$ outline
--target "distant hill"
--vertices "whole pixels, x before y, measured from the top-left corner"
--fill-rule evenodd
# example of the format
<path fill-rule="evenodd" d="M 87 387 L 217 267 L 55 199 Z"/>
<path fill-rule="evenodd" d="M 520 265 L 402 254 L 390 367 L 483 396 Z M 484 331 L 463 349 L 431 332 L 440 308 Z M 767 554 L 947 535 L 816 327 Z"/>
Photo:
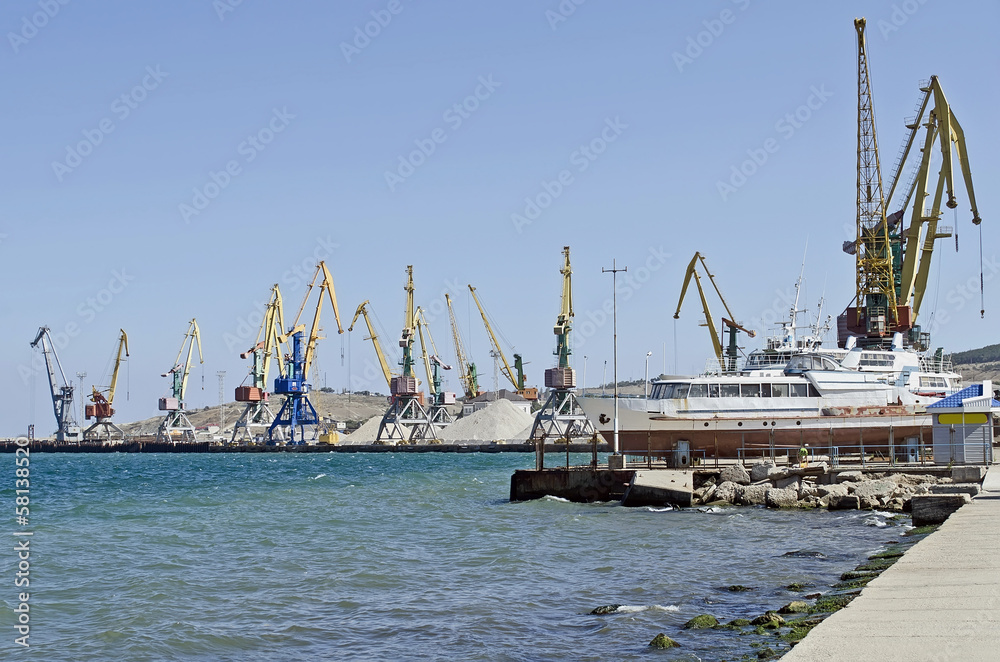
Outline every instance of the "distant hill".
<path fill-rule="evenodd" d="M 953 353 L 951 356 L 953 364 L 960 365 L 1000 362 L 1000 344 L 993 344 L 982 348 Z"/>

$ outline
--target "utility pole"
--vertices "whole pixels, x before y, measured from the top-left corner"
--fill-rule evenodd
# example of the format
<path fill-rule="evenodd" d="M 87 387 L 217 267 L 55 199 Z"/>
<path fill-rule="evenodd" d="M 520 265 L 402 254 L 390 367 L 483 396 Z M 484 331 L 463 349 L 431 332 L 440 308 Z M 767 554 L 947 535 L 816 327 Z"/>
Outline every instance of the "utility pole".
<path fill-rule="evenodd" d="M 606 377 L 607 367 L 607 360 L 604 360 L 604 364 L 602 380 L 602 385 L 601 394 L 603 398 L 605 395 L 605 388 L 607 381 Z"/>
<path fill-rule="evenodd" d="M 79 388 L 78 393 L 80 394 L 81 408 L 81 418 L 79 419 L 81 422 L 85 421 L 85 416 L 86 398 L 84 390 L 84 380 L 87 376 L 87 372 L 77 372 L 76 375 L 79 380 Z"/>
<path fill-rule="evenodd" d="M 219 384 L 219 394 L 220 416 L 220 434 L 224 432 L 226 419 L 225 417 L 224 380 L 227 371 L 217 371 L 217 373 Z"/>
<path fill-rule="evenodd" d="M 583 395 L 586 396 L 586 380 L 587 362 L 588 356 L 584 354 L 584 363 L 583 380 L 582 385 Z"/>
<path fill-rule="evenodd" d="M 648 371 L 649 359 L 653 352 L 649 350 L 646 355 L 645 366 L 644 392 L 644 399 L 648 399 Z"/>
<path fill-rule="evenodd" d="M 613 455 L 619 455 L 619 398 L 617 374 L 617 335 L 616 278 L 619 271 L 627 272 L 627 266 L 619 269 L 616 264 L 616 260 L 614 260 L 612 269 L 602 268 L 602 273 L 612 273 L 613 279 L 613 368 L 614 390 L 614 409 L 613 432 Z"/>

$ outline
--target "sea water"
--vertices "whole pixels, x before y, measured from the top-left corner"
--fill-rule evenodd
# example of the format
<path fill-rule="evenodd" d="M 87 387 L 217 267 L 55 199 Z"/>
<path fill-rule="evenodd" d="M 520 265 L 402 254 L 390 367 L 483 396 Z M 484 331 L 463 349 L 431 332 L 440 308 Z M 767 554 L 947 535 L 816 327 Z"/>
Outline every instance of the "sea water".
<path fill-rule="evenodd" d="M 729 630 L 680 630 L 689 618 L 707 612 L 721 619 L 752 618 L 800 597 L 783 587 L 796 581 L 826 591 L 837 578 L 904 530 L 888 517 L 870 513 L 725 508 L 701 509 L 624 508 L 614 503 L 576 504 L 553 498 L 521 503 L 508 502 L 511 472 L 533 466 L 532 454 L 55 454 L 31 456 L 31 637 L 28 651 L 14 642 L 16 552 L 0 552 L 4 608 L 0 625 L 0 659 L 70 660 L 648 660 L 648 642 L 661 631 L 684 646 L 657 654 L 657 659 L 698 660 L 738 659 L 751 651 L 751 638 Z M 610 604 L 624 605 L 611 615 L 590 615 L 594 608 Z M 734 583 L 754 588 L 738 594 L 725 589 Z M 13 477 L 1 497 L 14 502 Z"/>

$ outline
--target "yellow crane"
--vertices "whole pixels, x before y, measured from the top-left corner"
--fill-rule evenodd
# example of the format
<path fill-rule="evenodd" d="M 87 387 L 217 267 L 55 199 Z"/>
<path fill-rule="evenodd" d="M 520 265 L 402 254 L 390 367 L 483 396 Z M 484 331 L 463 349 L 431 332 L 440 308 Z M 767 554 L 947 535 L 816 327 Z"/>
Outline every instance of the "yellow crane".
<path fill-rule="evenodd" d="M 496 353 L 502 364 L 501 371 L 514 388 L 517 393 L 529 400 L 537 400 L 538 392 L 535 387 L 525 387 L 525 377 L 521 355 L 514 353 L 516 374 L 512 369 L 495 334 L 483 305 L 476 294 L 476 288 L 469 284 L 469 289 L 480 313 L 489 337 Z"/>
<path fill-rule="evenodd" d="M 680 316 L 680 311 L 689 285 L 693 276 L 700 297 L 705 318 L 705 324 L 710 332 L 714 352 L 719 363 L 720 368 L 728 372 L 735 372 L 738 352 L 736 333 L 741 330 L 750 337 L 755 337 L 756 332 L 745 328 L 732 320 L 734 316 L 730 310 L 704 258 L 700 253 L 696 251 L 686 270 L 683 284 L 674 317 L 677 320 Z M 722 318 L 722 325 L 729 331 L 729 343 L 724 355 L 719 333 L 715 326 L 706 295 L 697 268 L 699 261 L 729 317 Z"/>
<path fill-rule="evenodd" d="M 283 300 L 277 283 L 272 288 L 271 296 L 265 308 L 262 320 L 254 346 L 239 355 L 241 359 L 252 359 L 252 365 L 248 375 L 251 385 L 242 384 L 235 389 L 235 401 L 246 403 L 244 410 L 234 425 L 231 439 L 231 443 L 251 443 L 262 439 L 264 431 L 268 429 L 275 417 L 269 405 L 268 381 L 272 360 L 277 366 L 280 377 L 285 375 L 284 358 L 285 351 L 279 339 L 284 333 Z"/>
<path fill-rule="evenodd" d="M 953 150 L 958 155 L 958 167 L 962 173 L 971 208 L 973 225 L 981 223 L 976 201 L 964 132 L 944 94 L 937 76 L 932 76 L 927 84 L 920 89 L 923 94 L 916 117 L 907 127 L 909 131 L 898 159 L 887 198 L 890 203 L 900 181 L 900 176 L 920 129 L 925 129 L 923 145 L 915 173 L 903 194 L 902 204 L 898 205 L 898 211 L 889 216 L 890 226 L 900 222 L 908 205 L 914 201 L 909 227 L 900 234 L 905 239 L 898 300 L 901 305 L 908 305 L 912 308 L 911 321 L 916 322 L 926 288 L 935 239 L 951 237 L 950 229 L 937 227 L 942 211 L 941 204 L 946 191 L 947 195 L 946 207 L 953 209 L 957 207 L 954 182 L 955 168 Z M 931 206 L 927 208 L 925 198 L 930 197 L 932 169 L 931 165 L 935 141 L 939 146 L 941 164 Z"/>
<path fill-rule="evenodd" d="M 401 375 L 392 377 L 390 381 L 391 404 L 382 418 L 376 438 L 376 444 L 394 440 L 398 443 L 415 443 L 419 440 L 436 440 L 437 430 L 428 413 L 421 402 L 422 397 L 414 368 L 413 345 L 416 338 L 417 317 L 414 302 L 414 286 L 412 265 L 407 265 L 407 279 L 404 289 L 406 296 L 404 323 L 399 343 L 402 350 Z"/>
<path fill-rule="evenodd" d="M 291 353 L 284 359 L 286 373 L 275 379 L 274 393 L 286 396 L 282 406 L 268 430 L 268 444 L 276 443 L 275 435 L 280 428 L 288 428 L 287 443 L 294 445 L 306 444 L 306 426 L 313 426 L 313 439 L 318 439 L 320 419 L 308 396 L 311 386 L 307 380 L 314 359 L 317 342 L 320 338 L 320 323 L 324 297 L 329 300 L 333 308 L 339 334 L 343 333 L 335 292 L 333 278 L 322 260 L 317 267 L 290 330 L 278 338 L 278 343 L 292 342 Z M 319 294 L 308 338 L 304 337 L 305 325 L 298 322 L 318 280 Z"/>
<path fill-rule="evenodd" d="M 562 277 L 560 312 L 553 328 L 557 341 L 554 353 L 557 357 L 557 366 L 545 370 L 545 386 L 550 389 L 544 404 L 536 413 L 535 418 L 529 438 L 543 443 L 546 438 L 568 443 L 575 438 L 595 438 L 596 432 L 593 424 L 584 413 L 575 396 L 575 370 L 569 365 L 569 357 L 571 353 L 570 336 L 574 314 L 572 302 L 572 271 L 569 245 L 563 249 L 563 265 L 559 272 Z"/>
<path fill-rule="evenodd" d="M 443 391 L 440 370 L 452 370 L 451 366 L 446 364 L 441 360 L 439 355 L 422 308 L 418 307 L 416 313 L 417 329 L 421 347 L 421 353 L 428 382 L 428 389 L 430 396 L 430 417 L 432 422 L 439 427 L 448 425 L 454 420 L 446 405 L 455 404 L 455 394 Z M 428 342 L 431 348 L 430 355 L 427 350 Z"/>
<path fill-rule="evenodd" d="M 161 377 L 172 377 L 171 396 L 159 398 L 159 410 L 168 412 L 160 425 L 157 435 L 158 441 L 171 442 L 185 441 L 194 442 L 194 427 L 186 416 L 185 409 L 186 392 L 194 347 L 197 343 L 200 364 L 204 363 L 200 339 L 200 333 L 197 321 L 193 318 L 190 322 L 173 367 Z M 182 364 L 181 359 L 187 346 L 186 358 Z"/>
<path fill-rule="evenodd" d="M 110 440 L 117 435 L 119 440 L 124 440 L 124 431 L 112 422 L 111 418 L 115 412 L 113 406 L 120 367 L 123 360 L 129 356 L 128 339 L 126 332 L 121 328 L 109 386 L 104 392 L 94 385 L 90 397 L 92 404 L 85 407 L 85 418 L 88 420 L 94 417 L 97 421 L 84 431 L 84 439 L 103 439 Z"/>
<path fill-rule="evenodd" d="M 478 376 L 475 364 L 467 360 L 458 325 L 452 306 L 450 295 L 446 293 L 445 295 L 455 347 L 459 373 L 467 401 L 477 397 L 480 393 L 478 382 Z"/>
<path fill-rule="evenodd" d="M 378 340 L 378 336 L 369 314 L 369 309 L 370 301 L 365 299 L 358 307 L 348 330 L 349 332 L 353 331 L 354 326 L 359 317 L 363 317 L 370 335 L 364 339 L 372 341 L 378 361 L 385 379 L 387 387 L 391 387 L 392 380 L 394 376 L 390 367 L 387 359 Z"/>

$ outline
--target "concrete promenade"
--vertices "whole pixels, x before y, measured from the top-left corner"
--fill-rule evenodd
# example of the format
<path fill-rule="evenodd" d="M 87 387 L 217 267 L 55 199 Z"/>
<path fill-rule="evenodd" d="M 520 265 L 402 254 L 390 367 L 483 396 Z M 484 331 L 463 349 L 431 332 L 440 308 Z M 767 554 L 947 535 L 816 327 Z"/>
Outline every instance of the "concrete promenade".
<path fill-rule="evenodd" d="M 830 616 L 781 659 L 785 662 L 847 661 L 851 662 L 1000 661 L 1000 466 L 994 464 L 987 473 L 981 494 L 957 511 L 936 531 L 907 551 L 901 559 L 869 584 L 846 608 Z"/>

